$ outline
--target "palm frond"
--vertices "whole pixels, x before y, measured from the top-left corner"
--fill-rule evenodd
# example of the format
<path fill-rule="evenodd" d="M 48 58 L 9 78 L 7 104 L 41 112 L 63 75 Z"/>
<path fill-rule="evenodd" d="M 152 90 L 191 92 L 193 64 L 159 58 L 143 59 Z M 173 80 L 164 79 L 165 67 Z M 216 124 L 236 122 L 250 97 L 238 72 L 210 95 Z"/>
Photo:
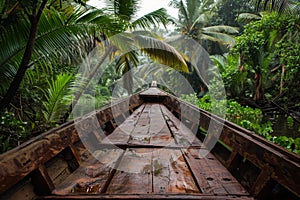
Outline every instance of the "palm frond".
<path fill-rule="evenodd" d="M 146 53 L 148 55 L 153 59 L 161 63 L 171 67 L 178 70 L 188 73 L 189 72 L 188 67 L 184 59 L 183 55 L 182 55 L 173 47 L 165 42 L 158 40 L 154 38 L 143 36 L 139 36 L 139 35 L 134 37 L 135 41 L 138 45 L 142 52 Z"/>
<path fill-rule="evenodd" d="M 28 38 L 29 32 L 30 22 L 24 19 L 5 28 L 7 29 L 0 32 L 0 42 L 1 46 L 0 51 L 0 95 L 4 94 L 6 90 L 17 71 L 25 49 L 26 45 L 26 38 Z"/>
<path fill-rule="evenodd" d="M 298 14 L 297 11 L 299 11 L 299 8 L 297 10 L 297 3 L 299 7 L 299 3 L 300 2 L 293 0 L 254 0 L 256 3 L 256 8 L 257 10 L 272 11 L 278 12 L 280 14 Z"/>
<path fill-rule="evenodd" d="M 189 19 L 193 19 L 198 18 L 196 17 L 200 14 L 199 11 L 201 12 L 199 8 L 201 8 L 201 1 L 197 0 L 188 0 L 190 1 L 186 1 L 186 9 L 189 16 Z"/>
<path fill-rule="evenodd" d="M 137 48 L 134 43 L 133 35 L 132 33 L 124 32 L 113 36 L 109 38 L 110 43 L 115 46 L 118 50 L 124 53 L 137 50 Z"/>
<path fill-rule="evenodd" d="M 185 6 L 182 0 L 180 0 L 179 5 L 178 3 L 177 7 L 179 10 L 179 15 L 181 15 L 185 17 L 183 18 L 185 23 L 188 24 L 190 23 L 191 19 L 189 17 L 188 11 L 187 11 Z"/>
<path fill-rule="evenodd" d="M 205 13 L 200 13 L 199 15 L 194 21 L 190 29 L 192 30 L 194 27 L 198 26 L 198 24 L 203 24 L 201 25 L 207 24 L 212 15 L 208 13 L 203 12 Z"/>
<path fill-rule="evenodd" d="M 137 0 L 105 0 L 106 6 L 110 12 L 111 12 L 116 16 L 121 17 L 119 18 L 126 20 L 124 21 L 129 21 L 133 18 L 137 11 L 139 7 L 138 5 L 139 1 Z"/>
<path fill-rule="evenodd" d="M 215 42 L 217 42 L 221 44 L 234 44 L 235 40 L 233 37 L 227 34 L 223 33 L 207 31 L 203 31 L 201 35 L 201 39 L 204 40 L 202 39 L 209 40 Z"/>
<path fill-rule="evenodd" d="M 259 15 L 250 13 L 241 13 L 240 15 L 239 13 L 238 19 L 237 17 L 238 22 L 247 24 L 248 23 L 254 21 L 262 20 L 260 19 L 263 18 Z"/>
<path fill-rule="evenodd" d="M 129 25 L 129 29 L 134 30 L 139 29 L 137 28 L 144 29 L 149 29 L 153 26 L 159 26 L 159 24 L 162 24 L 166 29 L 166 24 L 167 26 L 169 16 L 164 8 L 160 8 L 141 17 L 132 22 L 130 26 Z"/>
<path fill-rule="evenodd" d="M 214 55 L 210 56 L 210 57 L 214 63 L 218 66 L 218 69 L 220 70 L 221 74 L 225 69 L 227 62 L 227 58 L 225 56 L 221 55 Z"/>
<path fill-rule="evenodd" d="M 73 76 L 72 74 L 59 74 L 54 81 L 54 79 L 48 81 L 48 88 L 46 89 L 41 89 L 43 92 L 45 96 L 45 101 L 42 102 L 43 106 L 43 114 L 46 121 L 47 122 L 55 122 L 59 120 L 64 113 L 63 112 L 71 102 L 70 94 L 70 87 Z"/>
<path fill-rule="evenodd" d="M 116 16 L 111 16 L 106 13 L 106 9 L 94 9 L 96 8 L 90 9 L 83 9 L 82 7 L 78 7 L 76 11 L 72 14 L 68 20 L 69 23 L 77 23 L 75 24 L 82 23 L 92 25 L 96 25 L 96 28 L 95 26 L 91 26 L 91 28 L 95 28 L 95 32 L 98 32 L 105 33 L 107 36 L 117 34 L 120 30 L 124 30 L 124 24 L 120 23 L 119 24 L 118 18 L 114 17 Z"/>
<path fill-rule="evenodd" d="M 217 32 L 222 33 L 235 34 L 239 33 L 238 28 L 230 26 L 223 25 L 219 25 L 217 26 L 203 27 L 202 30 L 210 32 Z"/>
<path fill-rule="evenodd" d="M 117 73 L 122 74 L 123 74 L 129 71 L 130 67 L 129 66 L 129 62 L 133 64 L 135 66 L 137 66 L 139 61 L 138 60 L 138 53 L 135 51 L 131 51 L 122 55 L 118 58 L 115 66 Z"/>
<path fill-rule="evenodd" d="M 85 42 L 90 36 L 90 26 L 88 26 L 84 23 L 75 23 L 75 21 L 70 21 L 70 24 L 66 23 L 66 18 L 62 14 L 55 10 L 45 10 L 42 16 L 39 24 L 31 61 L 31 65 L 35 63 L 40 59 L 51 59 L 55 56 L 70 56 L 69 50 L 77 46 L 86 46 Z M 16 73 L 17 70 L 22 58 L 26 45 L 29 32 L 30 23 L 24 19 L 18 24 L 13 24 L 7 28 L 7 31 L 1 32 L 0 37 L 1 44 L 0 53 L 0 72 L 1 81 L 0 83 L 1 93 L 3 93 Z"/>

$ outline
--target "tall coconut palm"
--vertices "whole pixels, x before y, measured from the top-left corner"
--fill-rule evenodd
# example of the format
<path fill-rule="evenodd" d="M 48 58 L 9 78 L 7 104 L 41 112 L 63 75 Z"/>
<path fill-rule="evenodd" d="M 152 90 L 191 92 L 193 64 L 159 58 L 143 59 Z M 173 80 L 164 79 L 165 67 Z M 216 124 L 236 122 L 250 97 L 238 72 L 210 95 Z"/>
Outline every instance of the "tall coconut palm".
<path fill-rule="evenodd" d="M 223 25 L 213 26 L 209 26 L 209 21 L 212 17 L 217 8 L 219 1 L 209 0 L 172 0 L 169 4 L 176 8 L 177 8 L 179 12 L 178 16 L 179 20 L 177 22 L 177 27 L 181 30 L 182 34 L 186 35 L 196 40 L 202 44 L 206 40 L 217 42 L 223 44 L 230 44 L 234 42 L 234 38 L 229 34 L 237 34 L 238 30 L 234 27 Z"/>
<path fill-rule="evenodd" d="M 182 35 L 186 36 L 195 40 L 201 45 L 210 53 L 210 49 L 207 44 L 215 44 L 220 45 L 225 47 L 234 43 L 233 35 L 238 33 L 238 29 L 230 26 L 222 25 L 210 26 L 209 21 L 213 16 L 217 10 L 219 1 L 211 0 L 172 0 L 170 3 L 171 6 L 178 9 L 178 20 L 175 20 L 177 29 L 181 31 Z M 200 63 L 198 64 L 202 66 L 191 66 L 189 71 L 193 71 L 188 75 L 186 75 L 189 81 L 197 92 L 202 93 L 203 91 L 208 89 L 208 79 L 207 75 L 209 64 Z M 188 54 L 193 54 L 193 50 L 186 49 L 190 53 Z M 199 55 L 189 55 L 189 57 L 194 57 L 199 57 Z M 197 58 L 193 60 L 198 60 Z"/>

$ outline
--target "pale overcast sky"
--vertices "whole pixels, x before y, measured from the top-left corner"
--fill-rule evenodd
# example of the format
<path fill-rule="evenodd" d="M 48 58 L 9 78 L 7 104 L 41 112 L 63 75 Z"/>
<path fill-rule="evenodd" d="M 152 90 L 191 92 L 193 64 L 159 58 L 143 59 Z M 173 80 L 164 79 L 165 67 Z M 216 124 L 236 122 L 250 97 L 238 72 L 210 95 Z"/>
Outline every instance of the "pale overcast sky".
<path fill-rule="evenodd" d="M 178 17 L 177 14 L 177 9 L 168 6 L 170 0 L 141 0 L 139 12 L 136 14 L 139 16 L 141 16 L 158 9 L 162 7 L 167 9 L 167 12 L 172 16 L 176 18 Z M 90 0 L 88 3 L 93 6 L 97 7 L 98 4 L 100 9 L 103 6 L 102 0 Z"/>

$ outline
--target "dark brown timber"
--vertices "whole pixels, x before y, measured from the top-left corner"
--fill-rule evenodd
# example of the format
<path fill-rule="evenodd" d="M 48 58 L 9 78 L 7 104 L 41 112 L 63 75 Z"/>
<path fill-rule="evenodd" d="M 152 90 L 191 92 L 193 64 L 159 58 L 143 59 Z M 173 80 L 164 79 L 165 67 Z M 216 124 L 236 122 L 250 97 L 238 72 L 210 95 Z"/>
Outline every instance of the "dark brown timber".
<path fill-rule="evenodd" d="M 275 196 L 296 199 L 300 197 L 300 167 L 299 156 L 289 152 L 278 146 L 265 140 L 251 132 L 182 101 L 177 98 L 154 87 L 107 106 L 43 134 L 0 156 L 0 193 L 4 198 L 13 199 L 20 197 L 24 199 L 97 199 L 101 198 L 108 199 L 254 199 L 270 199 Z M 197 132 L 198 126 L 205 130 L 221 130 L 220 138 L 210 153 L 205 145 L 211 136 L 201 135 L 202 131 Z M 204 157 L 200 152 L 208 152 Z"/>

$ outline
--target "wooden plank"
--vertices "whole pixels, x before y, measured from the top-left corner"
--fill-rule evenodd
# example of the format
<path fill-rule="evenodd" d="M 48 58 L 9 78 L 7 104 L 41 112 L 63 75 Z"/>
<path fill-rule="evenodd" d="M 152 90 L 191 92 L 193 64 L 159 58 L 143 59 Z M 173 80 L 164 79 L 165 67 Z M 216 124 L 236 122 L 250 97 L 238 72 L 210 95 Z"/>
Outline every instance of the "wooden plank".
<path fill-rule="evenodd" d="M 45 165 L 50 167 L 47 167 L 47 170 L 49 175 L 55 186 L 59 184 L 61 179 L 62 178 L 66 178 L 69 174 L 70 176 L 70 172 L 68 168 L 68 163 L 61 157 L 56 157 L 58 158 L 54 158 Z M 67 170 L 67 174 L 66 175 L 65 170 Z"/>
<path fill-rule="evenodd" d="M 145 105 L 142 105 L 137 109 L 121 124 L 109 135 L 102 140 L 104 141 L 99 141 L 103 144 L 127 144 L 130 138 L 130 136 L 136 125 L 138 120 L 139 120 L 141 114 L 145 107 Z"/>
<path fill-rule="evenodd" d="M 149 135 L 150 119 L 149 115 L 151 108 L 152 104 L 145 104 L 145 108 L 144 109 L 140 115 L 139 119 L 138 119 L 133 131 L 132 132 L 130 136 L 130 138 L 128 142 L 130 144 L 138 145 L 145 144 L 149 144 L 150 142 L 150 133 Z"/>
<path fill-rule="evenodd" d="M 161 149 L 156 149 L 153 153 L 152 167 L 153 173 L 153 193 L 157 194 L 160 193 L 178 193 L 176 194 L 183 193 L 199 193 L 199 191 L 191 173 L 183 157 L 182 152 L 178 149 L 170 149 L 165 148 Z"/>
<path fill-rule="evenodd" d="M 54 185 L 47 171 L 47 170 L 44 165 L 42 165 L 39 167 L 34 171 L 33 172 L 32 178 L 32 182 L 34 186 L 35 190 L 38 195 L 48 195 L 52 193 L 50 192 L 54 189 Z"/>
<path fill-rule="evenodd" d="M 110 195 L 102 194 L 98 194 L 96 195 L 85 195 L 77 196 L 79 195 L 65 196 L 47 196 L 37 198 L 39 199 L 55 199 L 82 200 L 80 199 L 84 200 L 105 199 L 113 199 L 117 200 L 124 199 L 154 199 L 152 200 L 162 199 L 183 200 L 181 199 L 200 200 L 249 200 L 253 200 L 255 199 L 251 197 L 237 196 L 222 196 L 218 195 L 196 194 L 108 194 Z"/>
<path fill-rule="evenodd" d="M 94 157 L 92 157 L 88 160 L 82 163 L 82 165 L 69 176 L 65 181 L 58 185 L 52 193 L 58 195 L 67 195 L 71 193 L 86 193 L 84 194 L 91 193 L 101 193 L 105 186 L 111 174 L 116 167 L 118 161 L 123 154 L 123 150 L 119 149 L 103 149 L 95 152 L 93 154 Z"/>
<path fill-rule="evenodd" d="M 212 120 L 218 123 L 223 127 L 221 135 L 219 139 L 227 145 L 234 148 L 239 154 L 261 169 L 264 169 L 268 165 L 272 167 L 274 171 L 271 175 L 271 178 L 299 197 L 300 197 L 300 156 L 292 153 L 273 143 L 269 142 L 265 139 L 257 135 L 252 132 L 245 129 L 232 123 L 222 119 L 208 112 L 190 105 L 191 108 L 200 113 L 201 119 L 199 122 L 201 127 L 207 130 L 211 121 Z M 164 104 L 176 112 L 180 115 L 180 108 L 182 104 L 188 104 L 175 97 L 170 95 L 164 99 Z"/>
<path fill-rule="evenodd" d="M 175 145 L 175 141 L 167 125 L 162 112 L 161 107 L 165 107 L 163 105 L 159 104 L 153 104 L 150 111 L 149 115 L 150 119 L 149 134 L 150 132 L 150 144 L 156 146 L 154 145 L 169 146 L 173 146 Z"/>
<path fill-rule="evenodd" d="M 196 159 L 198 159 L 198 157 L 197 155 L 193 155 L 189 152 L 186 151 L 188 150 L 183 150 L 184 154 L 183 154 L 186 160 L 189 167 L 190 167 L 191 171 L 193 174 L 195 178 L 197 184 L 199 188 L 201 193 L 206 194 L 210 194 L 212 193 L 210 187 L 211 189 L 211 187 L 206 179 L 202 174 L 203 173 L 203 169 L 199 166 Z"/>
<path fill-rule="evenodd" d="M 147 90 L 140 93 L 140 97 L 144 98 L 148 97 L 157 98 L 162 97 L 166 97 L 168 94 L 165 92 L 155 87 L 152 87 L 148 89 Z"/>
<path fill-rule="evenodd" d="M 174 146 L 175 142 L 166 123 L 159 104 L 146 104 L 144 109 L 141 114 L 139 119 L 138 119 L 135 127 L 130 136 L 130 141 L 129 139 L 128 144 L 133 145 L 145 145 L 154 146 L 158 145 L 163 146 Z"/>
<path fill-rule="evenodd" d="M 167 124 L 172 133 L 173 136 L 176 142 L 176 144 L 182 147 L 199 146 L 203 145 L 202 144 L 201 141 L 197 138 L 195 134 L 189 129 L 178 119 L 164 106 L 161 106 L 161 109 Z"/>
<path fill-rule="evenodd" d="M 117 171 L 111 181 L 106 192 L 108 194 L 148 194 L 152 192 L 152 186 L 151 163 L 151 158 L 152 156 L 151 149 L 146 149 L 140 148 L 138 149 L 127 149 L 117 169 Z"/>
<path fill-rule="evenodd" d="M 207 154 L 205 158 L 199 155 L 199 149 L 191 148 L 185 151 L 185 155 L 188 163 L 189 163 L 193 173 L 195 173 L 194 175 L 199 182 L 198 183 L 203 193 L 210 193 L 218 195 L 249 195 L 248 193 L 238 182 L 227 170 L 211 153 Z M 205 182 L 206 179 L 206 184 Z"/>
<path fill-rule="evenodd" d="M 270 169 L 264 169 L 266 170 L 262 170 L 251 189 L 251 193 L 255 196 L 258 196 L 260 193 L 270 180 L 271 176 L 270 175 L 272 174 L 272 170 Z"/>
<path fill-rule="evenodd" d="M 34 188 L 29 178 L 28 180 L 23 180 L 17 184 L 14 188 L 3 195 L 1 195 L 0 199 L 3 200 L 32 200 L 37 198 L 37 196 L 34 192 Z"/>

